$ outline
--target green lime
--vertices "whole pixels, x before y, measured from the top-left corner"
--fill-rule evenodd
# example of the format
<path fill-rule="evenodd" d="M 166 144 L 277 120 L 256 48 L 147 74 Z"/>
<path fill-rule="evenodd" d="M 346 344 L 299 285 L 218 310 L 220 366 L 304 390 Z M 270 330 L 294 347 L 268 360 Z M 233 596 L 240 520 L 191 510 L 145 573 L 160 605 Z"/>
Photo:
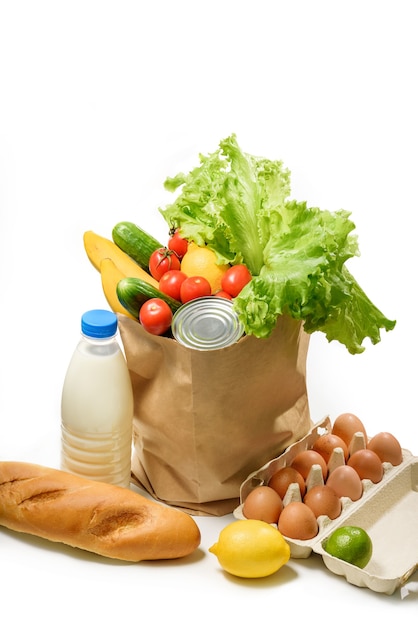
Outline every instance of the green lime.
<path fill-rule="evenodd" d="M 335 557 L 352 564 L 362 569 L 367 565 L 371 558 L 373 548 L 371 538 L 365 530 L 359 527 L 353 526 L 345 526 L 337 529 L 324 541 L 323 546 L 326 552 Z"/>

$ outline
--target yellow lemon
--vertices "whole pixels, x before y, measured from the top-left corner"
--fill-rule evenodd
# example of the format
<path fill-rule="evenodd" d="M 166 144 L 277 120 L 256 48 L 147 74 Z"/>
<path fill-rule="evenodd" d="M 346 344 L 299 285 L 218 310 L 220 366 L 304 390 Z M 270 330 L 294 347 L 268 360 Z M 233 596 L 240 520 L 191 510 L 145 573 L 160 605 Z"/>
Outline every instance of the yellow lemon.
<path fill-rule="evenodd" d="M 229 573 L 239 577 L 248 578 L 258 578 L 268 576 L 276 572 L 287 563 L 290 557 L 290 548 L 283 536 L 275 527 L 261 520 L 238 520 L 229 524 L 220 532 L 218 540 L 208 551 L 215 555 L 223 569 Z"/>
<path fill-rule="evenodd" d="M 215 253 L 209 248 L 205 246 L 199 246 L 192 242 L 190 242 L 187 251 L 181 262 L 181 271 L 185 273 L 188 277 L 195 276 L 201 276 L 207 279 L 211 286 L 212 294 L 221 289 L 221 285 L 222 277 L 230 265 L 218 265 Z"/>
<path fill-rule="evenodd" d="M 366 566 L 371 558 L 373 549 L 371 538 L 365 530 L 359 527 L 353 526 L 343 526 L 334 531 L 323 544 L 325 551 L 335 557 L 352 564 L 362 569 Z"/>

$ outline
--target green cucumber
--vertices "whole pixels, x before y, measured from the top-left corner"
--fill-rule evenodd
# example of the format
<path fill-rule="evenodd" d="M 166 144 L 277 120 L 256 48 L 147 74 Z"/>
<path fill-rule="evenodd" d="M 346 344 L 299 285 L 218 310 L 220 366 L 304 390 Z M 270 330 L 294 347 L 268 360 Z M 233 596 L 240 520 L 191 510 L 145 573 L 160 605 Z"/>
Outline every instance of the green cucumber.
<path fill-rule="evenodd" d="M 165 301 L 170 307 L 173 313 L 181 306 L 181 302 L 178 301 L 165 294 L 141 279 L 132 277 L 125 277 L 118 282 L 116 290 L 118 298 L 123 307 L 138 320 L 140 307 L 148 300 L 152 298 L 159 298 Z"/>
<path fill-rule="evenodd" d="M 123 221 L 116 224 L 112 231 L 112 236 L 114 243 L 140 265 L 144 270 L 149 271 L 149 260 L 151 255 L 156 249 L 164 247 L 159 241 L 136 225 L 133 222 Z"/>

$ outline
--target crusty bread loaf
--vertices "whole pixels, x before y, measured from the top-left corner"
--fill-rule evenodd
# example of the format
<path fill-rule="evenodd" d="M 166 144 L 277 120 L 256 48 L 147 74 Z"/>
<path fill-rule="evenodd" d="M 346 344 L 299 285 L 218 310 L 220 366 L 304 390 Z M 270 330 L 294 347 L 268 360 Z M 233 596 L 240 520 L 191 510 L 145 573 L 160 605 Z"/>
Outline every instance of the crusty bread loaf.
<path fill-rule="evenodd" d="M 182 557 L 193 552 L 200 544 L 200 531 L 194 520 L 189 514 L 148 499 L 129 489 L 77 477 L 67 472 L 28 463 L 11 462 L 0 462 L 0 524 L 15 531 L 32 534 L 55 542 L 59 542 L 107 557 L 129 561 L 172 559 Z"/>

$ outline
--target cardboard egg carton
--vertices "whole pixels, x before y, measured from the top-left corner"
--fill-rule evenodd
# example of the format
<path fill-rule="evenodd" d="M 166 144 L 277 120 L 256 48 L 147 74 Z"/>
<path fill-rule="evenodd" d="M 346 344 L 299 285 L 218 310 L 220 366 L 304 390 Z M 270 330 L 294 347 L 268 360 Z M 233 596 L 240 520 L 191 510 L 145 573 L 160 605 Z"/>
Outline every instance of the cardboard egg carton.
<path fill-rule="evenodd" d="M 410 451 L 402 449 L 403 459 L 400 465 L 394 467 L 389 463 L 383 463 L 383 479 L 375 484 L 369 480 L 363 480 L 363 494 L 360 499 L 354 502 L 348 498 L 341 498 L 342 512 L 334 521 L 323 515 L 318 518 L 319 531 L 313 539 L 301 541 L 285 537 L 290 547 L 292 558 L 308 558 L 313 552 L 321 556 L 327 568 L 337 575 L 344 576 L 349 583 L 389 595 L 405 583 L 418 568 L 418 457 L 413 456 Z M 234 516 L 239 519 L 245 519 L 242 511 L 243 503 L 250 492 L 258 486 L 267 485 L 272 475 L 281 468 L 290 465 L 299 452 L 311 448 L 318 437 L 331 431 L 331 420 L 327 417 L 312 428 L 305 437 L 291 445 L 282 454 L 248 476 L 240 488 L 240 505 L 234 510 Z M 329 555 L 323 547 L 328 537 L 336 528 L 348 525 L 358 526 L 369 532 L 373 545 L 373 554 L 367 566 L 362 569 Z M 318 484 L 323 484 L 322 472 L 319 465 L 313 465 L 306 482 L 308 490 Z M 335 449 L 328 463 L 329 471 L 345 462 L 342 449 Z M 285 507 L 290 501 L 301 500 L 298 485 L 290 485 L 283 500 Z M 356 433 L 350 445 L 350 454 L 366 446 L 362 433 Z"/>

